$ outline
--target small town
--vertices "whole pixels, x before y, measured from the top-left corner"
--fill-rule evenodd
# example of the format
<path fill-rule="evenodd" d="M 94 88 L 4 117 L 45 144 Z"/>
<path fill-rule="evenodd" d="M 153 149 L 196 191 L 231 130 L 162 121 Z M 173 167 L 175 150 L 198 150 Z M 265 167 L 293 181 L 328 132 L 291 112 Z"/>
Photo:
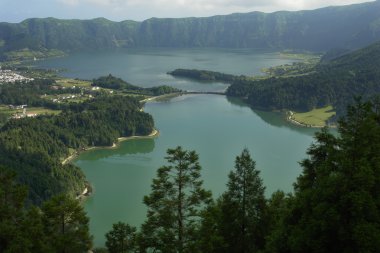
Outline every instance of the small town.
<path fill-rule="evenodd" d="M 35 80 L 32 78 L 28 78 L 18 74 L 15 72 L 11 70 L 2 70 L 1 66 L 0 68 L 0 84 L 3 83 L 7 83 L 24 82 L 29 82 Z"/>

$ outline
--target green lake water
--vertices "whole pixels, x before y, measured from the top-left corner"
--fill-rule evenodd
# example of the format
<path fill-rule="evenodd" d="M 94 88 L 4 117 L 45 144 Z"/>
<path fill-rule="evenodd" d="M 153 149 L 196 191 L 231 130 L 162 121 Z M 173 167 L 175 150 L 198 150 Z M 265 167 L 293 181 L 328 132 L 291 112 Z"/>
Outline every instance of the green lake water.
<path fill-rule="evenodd" d="M 138 226 L 144 221 L 146 210 L 142 202 L 143 196 L 149 193 L 151 181 L 155 177 L 156 169 L 165 164 L 164 157 L 168 148 L 173 148 L 179 145 L 187 149 L 194 149 L 199 153 L 205 189 L 211 189 L 215 198 L 224 191 L 228 173 L 234 167 L 234 159 L 245 148 L 249 149 L 264 182 L 268 196 L 277 189 L 292 191 L 292 185 L 302 170 L 297 163 L 306 157 L 306 150 L 312 142 L 315 130 L 293 126 L 284 120 L 281 114 L 270 112 L 254 111 L 238 100 L 218 95 L 186 95 L 163 101 L 146 103 L 144 110 L 154 116 L 156 128 L 160 131 L 159 137 L 152 139 L 138 139 L 122 142 L 117 149 L 97 149 L 82 154 L 75 162 L 84 172 L 94 188 L 94 193 L 85 203 L 85 208 L 91 220 L 90 225 L 96 247 L 103 245 L 105 240 L 104 234 L 111 229 L 113 223 L 123 221 Z M 185 90 L 224 90 L 228 85 L 221 83 L 201 83 L 183 79 L 176 79 L 165 74 L 176 68 L 189 68 L 206 69 L 235 74 L 260 74 L 260 68 L 289 63 L 291 59 L 284 59 L 277 53 L 260 52 L 256 50 L 186 49 L 156 49 L 140 50 L 142 49 L 106 52 L 73 54 L 67 57 L 38 62 L 41 67 L 63 68 L 68 70 L 62 74 L 69 77 L 90 79 L 102 75 L 111 73 L 133 83 L 146 87 L 161 84 L 171 85 Z"/>

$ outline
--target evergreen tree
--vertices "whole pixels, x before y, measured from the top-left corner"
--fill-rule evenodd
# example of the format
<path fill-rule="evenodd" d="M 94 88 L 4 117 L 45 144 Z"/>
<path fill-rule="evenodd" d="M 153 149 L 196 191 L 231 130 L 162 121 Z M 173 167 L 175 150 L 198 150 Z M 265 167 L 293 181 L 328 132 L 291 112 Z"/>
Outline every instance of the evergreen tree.
<path fill-rule="evenodd" d="M 286 250 L 275 250 L 281 252 L 380 252 L 380 190 L 380 118 L 379 103 L 368 102 L 364 103 L 357 101 L 356 105 L 349 107 L 347 116 L 340 121 L 339 130 L 340 136 L 336 137 L 328 133 L 326 129 L 316 135 L 316 142 L 308 151 L 309 158 L 302 161 L 303 172 L 295 185 L 295 196 L 289 213 L 285 216 L 283 234 L 277 238 L 286 246 Z"/>
<path fill-rule="evenodd" d="M 105 235 L 107 240 L 106 241 L 106 246 L 109 252 L 112 253 L 121 253 L 132 252 L 135 246 L 136 234 L 136 228 L 124 223 L 120 222 L 119 222 L 115 224 L 114 223 L 111 231 L 110 231 Z"/>
<path fill-rule="evenodd" d="M 259 171 L 255 167 L 255 163 L 252 159 L 247 149 L 244 149 L 240 156 L 236 157 L 235 164 L 235 170 L 230 172 L 229 176 L 229 180 L 227 184 L 227 191 L 221 196 L 222 223 L 221 225 L 222 235 L 227 243 L 227 247 L 225 252 L 254 252 L 264 248 L 266 231 L 266 201 L 264 195 L 265 188 L 259 175 Z"/>
<path fill-rule="evenodd" d="M 290 253 L 286 244 L 287 240 L 287 235 L 286 231 L 289 229 L 284 219 L 289 216 L 289 213 L 291 209 L 293 199 L 294 199 L 292 195 L 288 194 L 288 195 L 281 191 L 275 191 L 272 195 L 268 202 L 268 235 L 266 238 L 265 248 L 264 252 L 269 253 L 274 253 L 272 252 L 281 253 Z"/>
<path fill-rule="evenodd" d="M 47 253 L 52 252 L 50 246 L 49 241 L 46 239 L 41 218 L 41 212 L 38 208 L 32 207 L 25 211 L 25 205 L 24 205 L 27 194 L 27 188 L 17 183 L 16 184 L 15 173 L 0 166 L 0 252 L 25 253 Z"/>
<path fill-rule="evenodd" d="M 89 219 L 87 218 L 83 208 L 77 200 L 65 195 L 59 195 L 54 197 L 50 200 L 44 203 L 42 208 L 43 214 L 43 219 L 45 231 L 49 241 L 50 241 L 55 252 L 65 253 L 78 252 L 86 252 L 92 247 L 92 239 L 89 233 Z"/>
<path fill-rule="evenodd" d="M 39 208 L 35 207 L 30 207 L 25 214 L 25 218 L 21 226 L 21 230 L 25 239 L 26 237 L 26 242 L 25 246 L 22 251 L 24 253 L 28 252 L 35 253 L 53 253 L 54 251 L 51 246 L 51 242 L 48 237 L 45 233 L 44 225 L 42 220 L 42 216 L 43 216 L 42 212 Z M 25 250 L 28 249 L 29 251 Z"/>
<path fill-rule="evenodd" d="M 202 214 L 202 220 L 200 229 L 198 233 L 198 240 L 197 244 L 198 248 L 198 252 L 217 253 L 224 252 L 227 246 L 224 238 L 223 238 L 221 229 L 222 227 L 222 214 L 220 206 L 220 198 L 217 202 L 213 202 L 206 207 Z"/>
<path fill-rule="evenodd" d="M 23 209 L 25 200 L 27 195 L 27 191 L 25 187 L 21 186 L 15 182 L 15 173 L 8 170 L 0 165 L 0 252 L 22 252 L 22 248 L 26 243 L 26 241 L 22 234 L 20 225 L 24 219 Z"/>
<path fill-rule="evenodd" d="M 149 249 L 158 252 L 163 252 L 167 253 L 176 252 L 180 253 L 189 252 L 194 252 L 195 248 L 195 240 L 200 218 L 202 208 L 211 201 L 211 193 L 202 188 L 203 182 L 200 177 L 201 166 L 199 165 L 198 156 L 194 151 L 187 151 L 179 147 L 174 149 L 168 149 L 166 158 L 170 165 L 159 168 L 157 172 L 157 176 L 153 181 L 151 194 L 144 197 L 144 202 L 148 208 L 147 220 L 142 226 L 142 233 L 140 243 L 141 249 L 145 251 Z"/>

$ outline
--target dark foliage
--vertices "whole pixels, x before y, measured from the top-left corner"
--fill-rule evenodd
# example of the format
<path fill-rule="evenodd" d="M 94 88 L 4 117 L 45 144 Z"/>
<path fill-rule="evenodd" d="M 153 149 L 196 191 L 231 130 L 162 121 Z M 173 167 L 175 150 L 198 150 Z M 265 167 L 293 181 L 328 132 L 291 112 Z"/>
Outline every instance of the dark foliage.
<path fill-rule="evenodd" d="M 19 182 L 30 186 L 29 199 L 34 203 L 38 204 L 58 193 L 66 192 L 75 195 L 83 191 L 85 182 L 84 174 L 76 166 L 69 164 L 62 164 L 62 160 L 69 155 L 69 149 L 80 150 L 90 146 L 108 146 L 116 142 L 118 137 L 136 135 L 146 135 L 152 132 L 154 123 L 152 117 L 148 114 L 140 111 L 141 106 L 138 100 L 131 98 L 119 96 L 102 97 L 79 104 L 72 104 L 60 114 L 55 116 L 40 116 L 36 118 L 27 118 L 11 120 L 3 126 L 0 132 L 0 163 L 17 172 Z"/>
<path fill-rule="evenodd" d="M 88 219 L 79 202 L 67 196 L 57 196 L 44 203 L 42 209 L 34 207 L 27 207 L 24 205 L 27 194 L 27 190 L 25 186 L 19 185 L 15 180 L 15 173 L 0 166 L 0 252 L 9 253 L 13 252 L 38 253 L 69 252 L 86 252 L 92 247 L 92 239 L 89 233 Z"/>
<path fill-rule="evenodd" d="M 135 86 L 126 82 L 120 78 L 115 77 L 110 74 L 107 76 L 103 76 L 93 80 L 92 84 L 90 85 L 94 86 L 98 86 L 103 88 L 120 90 L 123 89 L 134 90 L 138 90 L 142 89 L 142 88 Z"/>
<path fill-rule="evenodd" d="M 128 83 L 120 78 L 115 77 L 110 74 L 108 76 L 104 76 L 97 78 L 99 79 L 94 79 L 91 85 L 109 89 L 121 90 L 126 93 L 131 93 L 144 95 L 155 96 L 172 93 L 180 92 L 181 91 L 177 89 L 169 86 L 157 86 L 149 88 L 142 88 Z"/>
<path fill-rule="evenodd" d="M 288 109 L 302 111 L 306 111 L 332 104 L 338 116 L 344 116 L 347 105 L 353 103 L 356 96 L 360 96 L 366 100 L 380 92 L 380 43 L 376 43 L 366 48 L 358 50 L 335 59 L 326 63 L 322 63 L 317 66 L 314 72 L 303 76 L 283 78 L 274 77 L 263 80 L 259 80 L 237 79 L 228 89 L 227 94 L 231 96 L 242 96 L 248 98 L 248 103 L 254 107 L 258 107 L 268 109 Z"/>
<path fill-rule="evenodd" d="M 235 77 L 237 76 L 222 73 L 218 72 L 204 70 L 188 69 L 177 69 L 175 70 L 167 73 L 169 74 L 176 77 L 182 77 L 203 81 L 213 81 L 232 82 L 239 77 Z"/>

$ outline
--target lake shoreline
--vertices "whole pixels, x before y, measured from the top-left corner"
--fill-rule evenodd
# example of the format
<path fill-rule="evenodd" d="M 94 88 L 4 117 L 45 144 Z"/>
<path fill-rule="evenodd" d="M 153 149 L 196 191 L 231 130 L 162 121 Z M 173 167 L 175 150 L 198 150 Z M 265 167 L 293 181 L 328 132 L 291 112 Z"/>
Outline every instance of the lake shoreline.
<path fill-rule="evenodd" d="M 293 115 L 292 111 L 286 111 L 286 120 L 292 124 L 300 127 L 317 128 L 322 128 L 326 126 L 317 126 L 303 123 L 298 121 L 292 117 Z"/>
<path fill-rule="evenodd" d="M 148 135 L 144 136 L 134 135 L 136 136 L 122 137 L 117 138 L 117 142 L 115 144 L 114 142 L 112 146 L 95 146 L 84 148 L 80 150 L 76 150 L 73 154 L 69 156 L 62 161 L 62 165 L 68 164 L 74 160 L 84 152 L 85 152 L 97 149 L 114 149 L 118 148 L 121 143 L 125 141 L 131 140 L 138 139 L 154 138 L 158 137 L 160 133 L 157 129 L 153 129 L 153 131 Z"/>
<path fill-rule="evenodd" d="M 298 121 L 291 116 L 293 116 L 293 112 L 291 111 L 286 111 L 285 114 L 286 121 L 287 121 L 292 124 L 299 127 L 312 128 L 316 129 L 320 129 L 325 127 L 332 128 L 337 128 L 337 126 L 335 125 L 327 125 L 327 124 L 323 126 L 319 125 L 315 125 L 307 124 Z"/>

